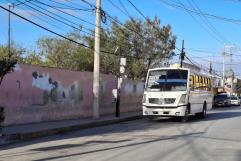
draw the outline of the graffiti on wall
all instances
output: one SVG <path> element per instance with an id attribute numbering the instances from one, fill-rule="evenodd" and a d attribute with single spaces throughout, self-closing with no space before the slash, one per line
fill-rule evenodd
<path id="1" fill-rule="evenodd" d="M 75 104 L 79 103 L 83 98 L 83 93 L 77 81 L 75 81 L 71 84 L 66 87 L 58 81 L 54 80 L 50 77 L 49 73 L 41 73 L 41 74 L 35 71 L 35 72 L 32 73 L 32 87 L 38 88 L 39 89 L 43 91 L 43 105 L 45 105 L 49 103 L 58 102 L 71 102 Z"/>

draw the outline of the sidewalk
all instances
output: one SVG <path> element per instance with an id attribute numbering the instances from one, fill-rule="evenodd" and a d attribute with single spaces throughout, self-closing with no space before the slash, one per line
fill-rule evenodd
<path id="1" fill-rule="evenodd" d="M 28 124 L 24 125 L 10 126 L 3 127 L 3 134 L 6 136 L 1 137 L 0 135 L 0 146 L 21 141 L 22 140 L 30 140 L 30 139 L 44 136 L 48 136 L 67 132 L 77 130 L 95 127 L 100 126 L 108 125 L 117 123 L 127 121 L 138 119 L 142 117 L 141 111 L 137 112 L 135 112 L 121 113 L 120 117 L 118 118 L 113 115 L 101 116 L 101 118 L 96 120 L 91 118 L 85 119 L 66 120 L 60 121 L 55 121 L 39 123 Z"/>

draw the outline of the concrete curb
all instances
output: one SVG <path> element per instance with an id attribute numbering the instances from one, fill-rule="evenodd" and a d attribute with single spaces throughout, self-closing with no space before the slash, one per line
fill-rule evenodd
<path id="1" fill-rule="evenodd" d="M 140 119 L 142 118 L 142 115 L 137 115 L 135 116 L 131 116 L 122 118 L 118 118 L 102 120 L 98 120 L 88 123 L 76 125 L 74 125 L 66 127 L 56 128 L 39 131 L 37 131 L 25 133 L 11 134 L 4 137 L 4 141 L 0 141 L 0 146 L 6 145 L 23 141 L 31 140 L 32 139 L 46 136 L 50 136 L 53 135 L 66 133 L 72 131 L 76 131 L 82 129 L 92 128 L 96 127 L 109 125 L 133 120 Z"/>

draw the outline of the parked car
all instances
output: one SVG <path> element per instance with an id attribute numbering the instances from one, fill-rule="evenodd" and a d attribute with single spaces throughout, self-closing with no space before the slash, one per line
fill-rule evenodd
<path id="1" fill-rule="evenodd" d="M 241 101 L 240 100 L 237 96 L 231 96 L 231 105 L 241 106 L 240 105 Z"/>
<path id="2" fill-rule="evenodd" d="M 219 94 L 215 96 L 214 99 L 214 105 L 217 106 L 231 106 L 231 99 L 229 95 L 227 94 Z"/>

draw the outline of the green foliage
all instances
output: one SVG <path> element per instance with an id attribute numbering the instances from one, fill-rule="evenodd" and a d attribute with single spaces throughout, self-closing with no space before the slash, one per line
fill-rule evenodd
<path id="1" fill-rule="evenodd" d="M 153 20 L 149 19 L 144 22 L 138 19 L 134 20 L 134 19 L 125 22 L 124 26 L 120 26 L 119 24 L 113 23 L 111 27 L 111 31 L 101 31 L 101 49 L 107 51 L 114 52 L 117 46 L 120 50 L 115 54 L 117 55 L 121 54 L 122 57 L 126 57 L 127 59 L 126 75 L 130 78 L 135 79 L 139 79 L 145 77 L 146 73 L 149 68 L 156 67 L 164 60 L 169 59 L 174 55 L 173 51 L 175 48 L 176 37 L 172 35 L 170 24 L 166 26 L 160 27 L 160 21 L 156 16 Z M 112 74 L 116 75 L 119 69 L 118 62 L 118 56 L 101 53 L 101 60 L 100 64 L 102 73 Z M 94 44 L 94 37 L 84 37 L 88 45 L 93 48 Z M 136 58 L 130 58 L 134 56 Z"/>
<path id="2" fill-rule="evenodd" d="M 43 37 L 38 40 L 38 44 L 40 51 L 45 59 L 46 59 L 45 63 L 46 65 L 51 67 L 55 67 L 73 70 L 84 70 L 91 71 L 93 68 L 93 52 L 90 50 L 64 39 L 59 38 Z M 67 35 L 67 37 L 73 40 L 80 42 L 82 38 L 79 33 L 80 32 L 74 31 Z"/>
<path id="3" fill-rule="evenodd" d="M 26 56 L 24 58 L 20 58 L 19 62 L 24 64 L 28 64 L 37 65 L 44 66 L 45 64 L 45 63 L 42 59 L 41 54 L 34 52 L 29 52 L 31 53 L 26 53 Z"/>
<path id="4" fill-rule="evenodd" d="M 149 19 L 145 21 L 138 19 L 132 19 L 124 23 L 124 27 L 113 22 L 109 29 L 101 30 L 101 51 L 106 51 L 114 53 L 118 46 L 119 50 L 114 54 L 108 54 L 101 52 L 100 59 L 100 71 L 101 73 L 117 75 L 119 71 L 119 55 L 127 58 L 126 74 L 128 78 L 135 79 L 145 78 L 148 68 L 157 67 L 162 61 L 172 57 L 176 39 L 172 34 L 170 25 L 161 26 L 160 21 L 156 16 L 153 20 Z M 19 62 L 36 65 L 42 65 L 51 67 L 55 67 L 73 70 L 88 71 L 93 71 L 94 55 L 94 37 L 92 36 L 82 35 L 79 31 L 75 30 L 65 36 L 75 41 L 85 44 L 91 48 L 91 49 L 83 47 L 64 39 L 56 37 L 42 37 L 37 42 L 38 48 L 38 52 L 26 52 L 24 56 L 18 57 Z"/>
<path id="5" fill-rule="evenodd" d="M 72 63 L 71 60 L 72 57 L 74 53 L 77 49 L 77 46 L 69 41 L 58 38 L 53 38 L 45 37 L 38 40 L 38 45 L 41 51 L 41 52 L 46 59 L 46 65 L 51 67 L 55 67 L 64 68 L 68 69 L 70 64 Z"/>
<path id="6" fill-rule="evenodd" d="M 83 47 L 79 46 L 76 51 L 73 55 L 71 59 L 72 64 L 68 67 L 71 67 L 69 68 L 73 70 L 84 71 L 93 71 L 93 64 L 94 60 L 93 53 L 92 51 Z"/>
<path id="7" fill-rule="evenodd" d="M 5 46 L 0 46 L 0 86 L 2 82 L 2 81 L 4 77 L 4 76 L 10 72 L 12 72 L 15 66 L 24 50 L 15 46 L 10 49 L 10 53 L 9 55 L 8 48 Z"/>

